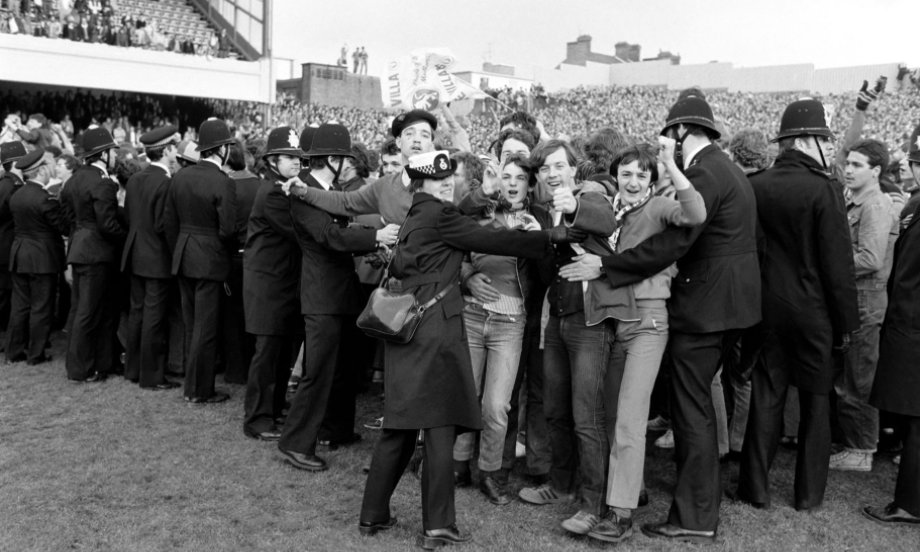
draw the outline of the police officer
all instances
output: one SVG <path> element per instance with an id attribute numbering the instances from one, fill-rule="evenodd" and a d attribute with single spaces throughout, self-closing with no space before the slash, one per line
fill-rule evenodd
<path id="1" fill-rule="evenodd" d="M 845 334 L 859 327 L 856 299 L 853 261 L 843 197 L 839 186 L 829 178 L 827 162 L 832 158 L 833 136 L 827 124 L 823 105 L 814 99 L 794 101 L 784 112 L 777 137 L 780 153 L 772 168 L 748 175 L 756 196 L 758 217 L 763 236 L 761 247 L 761 272 L 763 296 L 762 352 L 752 374 L 752 394 L 748 425 L 743 447 L 737 499 L 759 508 L 769 505 L 769 472 L 781 434 L 783 410 L 789 384 L 797 386 L 801 411 L 795 483 L 795 507 L 803 511 L 821 505 L 826 484 L 831 443 L 829 394 L 833 384 L 832 345 L 843 343 Z"/>
<path id="2" fill-rule="evenodd" d="M 164 227 L 172 252 L 171 274 L 178 276 L 186 336 L 186 358 L 184 396 L 187 401 L 196 404 L 217 403 L 229 399 L 229 394 L 215 391 L 215 366 L 217 361 L 221 295 L 230 272 L 230 251 L 236 236 L 236 201 L 234 184 L 222 170 L 229 154 L 229 147 L 234 140 L 226 123 L 219 119 L 210 119 L 199 125 L 199 142 L 200 162 L 177 172 L 170 185 L 164 214 Z"/>
<path id="3" fill-rule="evenodd" d="M 125 212 L 128 223 L 128 236 L 121 260 L 121 270 L 130 273 L 130 305 L 126 343 L 125 377 L 146 389 L 168 389 L 178 387 L 178 383 L 167 381 L 165 375 L 168 357 L 168 300 L 171 279 L 171 255 L 163 231 L 164 211 L 171 174 L 170 167 L 175 163 L 178 135 L 174 125 L 160 127 L 144 134 L 140 138 L 150 164 L 141 171 L 131 176 L 126 185 Z"/>
<path id="4" fill-rule="evenodd" d="M 15 162 L 27 154 L 21 141 L 13 141 L 0 144 L 0 164 L 3 168 L 3 173 L 0 177 L 0 328 L 6 329 L 10 307 L 10 302 L 12 283 L 9 271 L 9 253 L 13 238 L 13 220 L 9 210 L 9 202 L 11 197 L 23 184 L 20 171 L 14 167 Z"/>
<path id="5" fill-rule="evenodd" d="M 10 255 L 10 267 L 13 283 L 12 308 L 6 350 L 7 359 L 11 361 L 27 360 L 30 366 L 51 360 L 44 352 L 50 334 L 53 315 L 55 287 L 59 274 L 65 270 L 64 245 L 62 235 L 67 232 L 69 226 L 58 203 L 45 188 L 54 174 L 54 167 L 45 159 L 44 150 L 38 148 L 15 163 L 26 179 L 25 184 L 9 201 L 9 208 L 14 221 L 15 233 Z"/>
<path id="6" fill-rule="evenodd" d="M 84 164 L 75 171 L 64 190 L 63 199 L 68 204 L 61 206 L 73 216 L 74 229 L 67 260 L 73 267 L 73 281 L 75 306 L 73 322 L 69 338 L 66 366 L 67 375 L 70 380 L 92 382 L 102 380 L 116 369 L 115 345 L 118 303 L 108 295 L 115 281 L 115 270 L 126 233 L 123 223 L 119 218 L 117 197 L 118 185 L 110 176 L 108 171 L 114 168 L 118 146 L 106 128 L 98 127 L 87 131 L 83 136 Z"/>
<path id="7" fill-rule="evenodd" d="M 290 198 L 282 191 L 281 184 L 301 171 L 301 151 L 297 134 L 292 128 L 284 126 L 272 130 L 268 137 L 263 157 L 267 166 L 266 177 L 256 194 L 248 224 L 248 233 L 243 256 L 243 300 L 247 333 L 255 335 L 255 352 L 250 363 L 245 400 L 244 435 L 266 441 L 279 440 L 280 434 L 274 420 L 281 416 L 290 369 L 294 338 L 302 333 L 302 323 L 300 319 L 299 286 L 301 254 L 290 216 Z"/>

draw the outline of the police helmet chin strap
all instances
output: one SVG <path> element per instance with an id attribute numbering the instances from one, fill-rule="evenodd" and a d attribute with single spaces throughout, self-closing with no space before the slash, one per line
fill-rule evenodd
<path id="1" fill-rule="evenodd" d="M 684 171 L 683 148 L 682 147 L 684 141 L 689 134 L 689 129 L 686 129 L 682 135 L 678 135 L 675 141 L 675 149 L 674 156 L 675 162 L 678 168 L 681 172 L 685 172 Z M 675 131 L 679 131 L 679 125 L 675 127 Z"/>
<path id="2" fill-rule="evenodd" d="M 334 177 L 332 183 L 334 185 L 338 184 L 339 179 L 342 169 L 344 162 L 344 157 L 339 157 L 338 160 L 337 168 L 333 168 L 329 161 L 329 157 L 326 157 L 325 162 L 326 167 L 333 173 Z"/>
<path id="3" fill-rule="evenodd" d="M 818 149 L 819 154 L 824 171 L 827 172 L 828 170 L 828 165 L 825 158 L 823 151 L 816 137 L 818 136 L 812 135 L 813 140 L 817 149 Z"/>

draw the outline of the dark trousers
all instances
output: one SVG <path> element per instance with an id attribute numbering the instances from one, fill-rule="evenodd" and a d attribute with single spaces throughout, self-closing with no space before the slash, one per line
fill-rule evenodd
<path id="1" fill-rule="evenodd" d="M 8 323 L 11 313 L 12 281 L 11 275 L 6 266 L 0 266 L 0 329 L 5 331 L 8 327 Z"/>
<path id="2" fill-rule="evenodd" d="M 250 362 L 244 401 L 244 433 L 252 435 L 276 429 L 275 418 L 280 417 L 284 406 L 286 387 L 291 369 L 293 339 L 289 336 L 257 335 L 255 339 L 255 352 Z"/>
<path id="3" fill-rule="evenodd" d="M 669 344 L 673 367 L 671 378 L 671 407 L 677 469 L 677 481 L 669 514 L 669 523 L 692 530 L 715 531 L 718 525 L 720 497 L 719 459 L 715 415 L 711 391 L 711 383 L 722 362 L 723 357 L 734 345 L 740 333 L 736 331 L 691 334 L 673 331 Z"/>
<path id="4" fill-rule="evenodd" d="M 768 357 L 761 357 L 753 369 L 751 400 L 748 420 L 742 452 L 738 491 L 739 497 L 754 502 L 769 503 L 769 471 L 783 432 L 783 414 L 791 377 L 785 366 L 773 366 Z M 800 411 L 794 489 L 794 505 L 799 510 L 814 508 L 822 503 L 827 481 L 831 443 L 830 420 L 830 400 L 828 394 L 817 394 L 798 388 L 799 407 Z"/>
<path id="5" fill-rule="evenodd" d="M 67 377 L 74 380 L 83 380 L 96 372 L 109 373 L 115 366 L 115 348 L 118 311 L 118 299 L 111 297 L 114 279 L 114 270 L 110 264 L 72 264 L 75 306 L 72 310 L 74 314 L 70 330 L 66 362 Z"/>
<path id="6" fill-rule="evenodd" d="M 361 382 L 363 350 L 375 352 L 376 339 L 369 343 L 361 343 L 359 336 L 367 337 L 355 324 L 355 317 L 346 315 L 342 328 L 342 333 L 339 339 L 340 346 L 328 402 L 319 435 L 320 439 L 333 441 L 350 439 L 354 432 L 356 412 L 356 397 Z M 367 344 L 367 349 L 362 348 Z"/>
<path id="7" fill-rule="evenodd" d="M 340 315 L 318 315 L 306 314 L 304 318 L 305 335 L 303 365 L 303 375 L 289 409 L 279 447 L 309 455 L 314 454 L 320 428 L 325 417 L 333 382 L 338 364 L 342 331 L 345 321 L 352 318 Z M 350 406 L 354 409 L 354 400 Z"/>
<path id="8" fill-rule="evenodd" d="M 525 409 L 524 421 L 526 432 L 526 459 L 527 473 L 534 476 L 546 476 L 550 472 L 552 457 L 546 419 L 543 406 L 543 383 L 544 379 L 543 366 L 543 351 L 540 346 L 539 312 L 536 312 L 536 325 L 531 324 L 531 314 L 528 315 L 528 324 L 525 330 L 518 372 L 511 400 L 502 466 L 505 469 L 511 469 L 515 463 L 516 455 L 517 435 L 519 427 L 519 403 L 522 385 L 524 387 Z"/>
<path id="9" fill-rule="evenodd" d="M 221 320 L 221 350 L 225 353 L 221 359 L 224 372 L 224 379 L 227 383 L 246 384 L 251 359 L 254 353 L 254 338 L 245 332 L 245 320 L 242 295 L 243 281 L 242 256 L 234 256 L 232 260 L 232 266 L 227 285 L 229 295 L 223 293 L 222 298 L 224 303 Z"/>
<path id="10" fill-rule="evenodd" d="M 170 279 L 148 278 L 132 275 L 130 279 L 130 305 L 126 337 L 126 355 L 125 378 L 134 381 L 138 381 L 141 387 L 151 387 L 164 383 L 169 350 L 168 304 Z"/>
<path id="11" fill-rule="evenodd" d="M 40 362 L 44 357 L 44 351 L 50 334 L 53 314 L 54 296 L 57 274 L 39 274 L 13 273 L 12 278 L 13 286 L 6 349 L 7 360 L 25 355 L 30 363 Z"/>
<path id="12" fill-rule="evenodd" d="M 186 354 L 187 356 L 185 329 L 178 280 L 174 279 L 169 284 L 167 315 L 169 332 L 168 359 L 168 367 L 167 371 L 170 375 L 184 377 Z"/>
<path id="13" fill-rule="evenodd" d="M 220 326 L 220 304 L 223 286 L 221 282 L 180 277 L 179 281 L 182 304 L 183 318 L 186 331 L 186 356 L 184 397 L 206 399 L 215 394 L 215 368 L 217 360 L 218 340 L 218 330 Z"/>
<path id="14" fill-rule="evenodd" d="M 907 427 L 895 491 L 894 503 L 901 508 L 915 516 L 920 516 L 920 417 L 908 417 L 906 423 Z"/>
<path id="15" fill-rule="evenodd" d="M 454 500 L 453 451 L 455 426 L 444 426 L 424 430 L 423 466 L 421 478 L 423 529 L 430 530 L 448 527 L 456 522 L 456 516 Z M 418 430 L 383 429 L 375 447 L 366 484 L 360 517 L 360 521 L 381 522 L 390 519 L 390 499 L 415 450 Z"/>

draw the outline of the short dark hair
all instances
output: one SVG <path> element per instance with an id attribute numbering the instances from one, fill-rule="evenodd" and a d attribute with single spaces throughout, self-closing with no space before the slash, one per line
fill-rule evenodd
<path id="1" fill-rule="evenodd" d="M 484 167 L 482 162 L 478 156 L 473 154 L 470 152 L 461 151 L 451 155 L 451 158 L 455 160 L 459 164 L 463 163 L 471 180 L 480 183 L 482 183 Z"/>
<path id="2" fill-rule="evenodd" d="M 540 142 L 540 132 L 538 128 L 536 119 L 530 114 L 524 111 L 516 111 L 511 114 L 504 117 L 500 120 L 499 129 L 503 128 L 510 124 L 530 134 L 533 138 L 534 143 Z"/>
<path id="3" fill-rule="evenodd" d="M 890 158 L 887 146 L 879 140 L 871 139 L 864 139 L 856 142 L 847 149 L 847 154 L 854 152 L 867 156 L 868 163 L 871 168 L 880 167 L 884 171 L 888 164 Z"/>
<path id="4" fill-rule="evenodd" d="M 629 145 L 629 142 L 625 136 L 617 130 L 611 127 L 605 127 L 592 134 L 584 144 L 583 151 L 586 158 L 595 164 L 597 170 L 595 172 L 602 172 L 608 169 L 619 151 Z"/>
<path id="5" fill-rule="evenodd" d="M 531 161 L 535 170 L 538 170 L 545 162 L 547 157 L 561 148 L 565 151 L 566 155 L 567 161 L 572 168 L 577 167 L 578 163 L 578 157 L 575 151 L 571 145 L 564 141 L 556 139 L 552 139 L 541 143 L 531 152 Z"/>
<path id="6" fill-rule="evenodd" d="M 526 145 L 530 151 L 533 151 L 537 142 L 530 133 L 520 129 L 513 128 L 502 130 L 494 144 L 494 150 L 497 158 L 501 157 L 503 150 L 504 144 L 507 140 L 512 139 L 519 141 Z"/>
<path id="7" fill-rule="evenodd" d="M 396 143 L 395 138 L 390 137 L 385 140 L 381 146 L 379 151 L 381 156 L 388 155 L 398 155 L 401 153 L 399 148 Z"/>
<path id="8" fill-rule="evenodd" d="M 351 153 L 354 155 L 353 164 L 357 175 L 362 178 L 367 178 L 370 173 L 370 166 L 369 153 L 366 146 L 361 143 L 352 143 Z"/>
<path id="9" fill-rule="evenodd" d="M 659 177 L 658 171 L 657 148 L 649 144 L 643 143 L 627 146 L 618 151 L 610 165 L 609 172 L 616 179 L 619 166 L 629 164 L 637 160 L 639 168 L 650 172 L 650 178 L 651 182 L 656 182 Z"/>
<path id="10" fill-rule="evenodd" d="M 245 147 L 244 146 L 240 139 L 235 139 L 230 145 L 229 152 L 226 163 L 229 168 L 234 171 L 240 171 L 246 169 Z"/>
<path id="11" fill-rule="evenodd" d="M 505 160 L 501 167 L 503 169 L 507 166 L 512 164 L 518 167 L 528 175 L 528 185 L 532 187 L 536 184 L 535 169 L 531 162 L 530 157 L 519 153 L 512 153 Z"/>
<path id="12" fill-rule="evenodd" d="M 76 158 L 72 155 L 64 153 L 57 160 L 63 160 L 66 168 L 71 171 L 74 171 L 79 164 Z"/>

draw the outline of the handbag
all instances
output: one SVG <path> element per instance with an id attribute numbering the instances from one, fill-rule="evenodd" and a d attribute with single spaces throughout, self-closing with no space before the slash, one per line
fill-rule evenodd
<path id="1" fill-rule="evenodd" d="M 399 344 L 405 344 L 411 341 L 419 325 L 426 310 L 443 298 L 455 283 L 449 285 L 424 304 L 419 305 L 414 293 L 408 292 L 394 292 L 387 289 L 383 284 L 385 277 L 380 286 L 374 289 L 370 296 L 367 304 L 357 319 L 356 325 L 368 336 Z"/>

